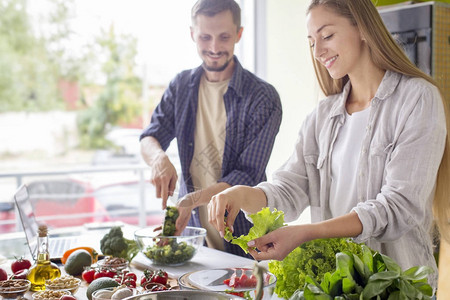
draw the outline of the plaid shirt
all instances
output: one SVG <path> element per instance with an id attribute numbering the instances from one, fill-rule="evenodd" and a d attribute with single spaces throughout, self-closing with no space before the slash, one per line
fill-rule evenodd
<path id="1" fill-rule="evenodd" d="M 282 118 L 282 110 L 279 96 L 275 88 L 242 67 L 235 56 L 235 69 L 224 97 L 224 102 L 227 115 L 225 145 L 223 157 L 221 178 L 217 182 L 225 182 L 231 185 L 246 185 L 253 186 L 266 179 L 265 171 Z M 160 102 L 153 113 L 150 125 L 142 132 L 141 139 L 146 136 L 154 136 L 165 151 L 172 140 L 176 137 L 183 178 L 180 182 L 179 198 L 194 190 L 189 169 L 192 161 L 194 150 L 194 133 L 198 100 L 198 93 L 200 80 L 203 73 L 203 67 L 181 72 L 171 81 Z M 252 225 L 245 217 L 241 211 L 234 224 L 235 236 L 247 234 Z M 244 252 L 237 246 L 225 242 L 225 251 L 244 256 Z M 189 225 L 201 227 L 197 208 L 193 211 Z"/>

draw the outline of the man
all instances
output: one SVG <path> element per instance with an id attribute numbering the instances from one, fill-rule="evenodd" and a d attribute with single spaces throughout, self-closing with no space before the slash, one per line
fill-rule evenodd
<path id="1" fill-rule="evenodd" d="M 281 121 L 282 111 L 279 95 L 273 87 L 243 68 L 234 54 L 235 44 L 239 42 L 243 31 L 240 21 L 240 6 L 233 0 L 199 0 L 192 9 L 191 37 L 197 46 L 198 53 L 203 62 L 198 68 L 181 72 L 171 82 L 154 112 L 150 124 L 141 134 L 141 152 L 146 163 L 150 166 L 152 171 L 151 182 L 155 185 L 157 197 L 162 199 L 162 208 L 166 208 L 167 198 L 173 194 L 178 177 L 175 168 L 164 151 L 168 148 L 171 141 L 176 137 L 178 146 L 183 178 L 180 182 L 180 200 L 177 205 L 180 213 L 176 226 L 178 235 L 188 225 L 207 228 L 207 246 L 239 255 L 246 256 L 238 246 L 225 242 L 219 234 L 208 222 L 206 207 L 212 196 L 234 185 L 254 185 L 266 179 L 265 171 Z M 233 229 L 235 237 L 248 233 L 251 224 L 241 212 L 237 218 Z"/>

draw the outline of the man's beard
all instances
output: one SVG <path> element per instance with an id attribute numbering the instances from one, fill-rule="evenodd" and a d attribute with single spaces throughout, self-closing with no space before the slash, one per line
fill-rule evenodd
<path id="1" fill-rule="evenodd" d="M 205 70 L 211 72 L 221 72 L 225 70 L 226 69 L 233 58 L 232 56 L 231 58 L 224 63 L 224 65 L 215 67 L 213 66 L 208 66 L 204 60 L 202 65 Z M 207 54 L 206 52 L 205 55 Z"/>

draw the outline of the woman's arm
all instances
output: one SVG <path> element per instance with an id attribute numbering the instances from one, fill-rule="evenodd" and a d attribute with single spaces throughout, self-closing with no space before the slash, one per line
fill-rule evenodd
<path id="1" fill-rule="evenodd" d="M 312 224 L 298 225 L 294 225 L 282 227 L 248 243 L 250 254 L 257 260 L 267 260 L 271 259 L 282 260 L 293 250 L 300 245 L 308 241 L 321 238 L 331 238 L 354 237 L 359 235 L 362 231 L 362 225 L 357 214 L 354 211 L 343 216 Z"/>

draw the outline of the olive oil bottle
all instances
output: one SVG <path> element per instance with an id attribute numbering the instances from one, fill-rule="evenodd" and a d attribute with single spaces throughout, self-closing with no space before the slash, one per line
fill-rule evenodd
<path id="1" fill-rule="evenodd" d="M 48 249 L 48 230 L 46 225 L 40 225 L 38 229 L 38 241 L 37 258 L 35 263 L 30 269 L 27 278 L 31 283 L 30 291 L 36 291 L 45 290 L 45 281 L 54 279 L 61 276 L 61 272 L 57 265 L 50 261 L 50 255 Z"/>

